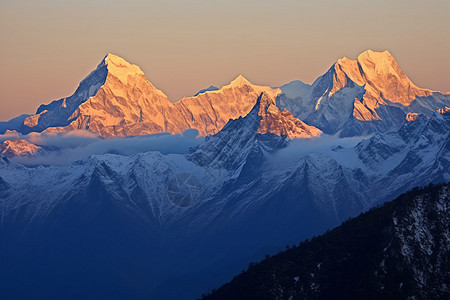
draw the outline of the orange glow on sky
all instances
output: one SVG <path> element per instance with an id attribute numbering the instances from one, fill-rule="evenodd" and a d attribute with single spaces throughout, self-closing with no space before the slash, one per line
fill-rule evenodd
<path id="1" fill-rule="evenodd" d="M 173 101 L 195 94 L 199 90 L 211 85 L 222 86 L 241 74 L 255 84 L 278 86 L 293 80 L 300 80 L 309 83 L 322 74 L 339 58 L 345 56 L 353 59 L 367 48 L 378 51 L 388 49 L 396 59 L 403 71 L 420 87 L 450 92 L 450 60 L 448 55 L 450 47 L 450 0 L 416 1 L 364 1 L 348 0 L 338 1 L 324 0 L 308 1 L 288 0 L 214 1 L 210 0 L 182 1 L 105 0 L 97 1 L 78 0 L 71 3 L 53 0 L 32 1 L 24 0 L 1 0 L 0 5 L 0 36 L 2 43 L 0 50 L 0 99 L 2 105 L 0 121 L 4 121 L 22 113 L 33 113 L 40 104 L 71 95 L 79 83 L 103 58 L 107 52 L 112 52 L 140 66 L 150 81 Z"/>

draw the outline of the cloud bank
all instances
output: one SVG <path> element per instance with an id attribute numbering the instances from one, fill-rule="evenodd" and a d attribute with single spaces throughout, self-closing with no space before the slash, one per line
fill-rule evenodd
<path id="1" fill-rule="evenodd" d="M 295 165 L 300 160 L 306 156 L 313 153 L 329 152 L 331 150 L 337 147 L 348 148 L 353 148 L 364 139 L 370 138 L 370 136 L 359 137 L 343 138 L 323 134 L 319 137 L 310 139 L 297 139 L 290 142 L 287 147 L 283 148 L 268 156 L 268 159 L 274 166 L 283 168 Z"/>
<path id="2" fill-rule="evenodd" d="M 54 135 L 50 135 L 39 133 L 31 133 L 27 135 L 13 137 L 13 139 L 24 139 L 45 149 L 42 154 L 30 157 L 11 158 L 12 161 L 28 165 L 45 165 L 66 164 L 71 162 L 89 157 L 89 155 L 111 153 L 128 156 L 136 153 L 152 151 L 157 151 L 163 154 L 184 154 L 192 147 L 196 146 L 203 141 L 204 137 L 198 137 L 198 131 L 194 129 L 189 129 L 180 134 L 173 135 L 168 133 L 162 133 L 132 137 L 105 139 L 99 137 L 88 131 L 76 131 Z"/>

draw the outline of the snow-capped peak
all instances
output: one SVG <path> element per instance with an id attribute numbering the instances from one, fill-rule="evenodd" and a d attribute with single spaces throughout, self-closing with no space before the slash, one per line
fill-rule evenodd
<path id="1" fill-rule="evenodd" d="M 272 133 L 279 136 L 285 136 L 289 139 L 306 138 L 318 137 L 322 132 L 314 126 L 310 126 L 293 116 L 292 113 L 287 110 L 281 111 L 277 106 L 274 100 L 265 93 L 262 93 L 260 97 L 259 97 L 255 106 L 250 114 L 254 111 L 258 110 L 258 114 L 261 118 L 257 132 L 263 134 L 268 133 Z"/>
<path id="2" fill-rule="evenodd" d="M 108 53 L 102 61 L 101 65 L 105 65 L 108 69 L 108 73 L 116 77 L 122 82 L 126 84 L 128 81 L 128 76 L 144 75 L 143 71 L 136 65 L 132 64 L 128 62 L 124 59 L 112 53 Z"/>
<path id="3" fill-rule="evenodd" d="M 432 95 L 432 91 L 417 87 L 402 71 L 394 58 L 389 51 L 377 52 L 371 50 L 367 50 L 359 55 L 355 61 L 344 57 L 336 62 L 332 69 L 334 73 L 332 94 L 344 87 L 348 79 L 361 86 L 365 86 L 367 93 L 366 98 L 377 99 L 376 103 L 373 101 L 369 101 L 372 110 L 380 104 L 384 105 L 386 100 L 408 106 L 416 97 Z"/>
<path id="4" fill-rule="evenodd" d="M 245 85 L 252 85 L 243 75 L 239 75 L 238 77 L 231 82 L 228 86 L 235 87 L 239 87 Z"/>
<path id="5" fill-rule="evenodd" d="M 392 74 L 399 79 L 403 80 L 408 79 L 401 71 L 394 58 L 389 51 L 377 52 L 371 50 L 367 50 L 358 55 L 357 59 L 353 60 L 346 57 L 339 59 L 336 63 L 337 68 L 347 74 L 351 80 L 357 79 L 357 83 L 361 85 L 365 79 L 369 81 L 375 80 L 381 76 L 386 75 L 386 73 Z"/>
<path id="6" fill-rule="evenodd" d="M 379 52 L 373 51 L 369 49 L 363 52 L 358 56 L 358 60 L 363 59 L 368 59 L 376 63 L 380 62 L 384 60 L 395 60 L 391 54 L 388 50 L 382 51 L 384 52 Z"/>

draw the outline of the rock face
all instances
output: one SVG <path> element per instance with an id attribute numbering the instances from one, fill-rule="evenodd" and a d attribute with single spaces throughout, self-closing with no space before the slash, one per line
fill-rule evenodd
<path id="1" fill-rule="evenodd" d="M 35 155 L 42 151 L 42 148 L 29 142 L 25 140 L 7 140 L 0 144 L 0 155 L 7 157 L 18 157 Z"/>
<path id="2" fill-rule="evenodd" d="M 216 134 L 226 123 L 230 119 L 234 119 L 247 114 L 255 103 L 258 96 L 263 92 L 274 99 L 279 94 L 280 90 L 254 85 L 241 76 L 220 89 L 207 89 L 193 97 L 184 98 L 176 103 L 172 103 L 163 92 L 154 87 L 146 78 L 140 68 L 113 54 L 108 54 L 93 72 L 82 81 L 73 96 L 52 102 L 48 105 L 41 105 L 35 115 L 26 117 L 22 124 L 17 130 L 22 133 L 37 132 L 56 133 L 79 129 L 87 129 L 103 137 L 124 136 L 131 136 L 163 132 L 180 133 L 189 128 L 194 128 L 199 130 L 200 135 Z"/>
<path id="3" fill-rule="evenodd" d="M 216 140 L 221 137 L 229 144 L 230 152 L 245 152 L 242 144 L 231 145 L 235 139 L 242 140 L 243 136 L 247 136 L 246 144 L 250 144 L 256 136 L 270 133 L 280 138 L 280 141 L 305 138 L 310 138 L 319 137 L 322 132 L 317 128 L 308 125 L 296 118 L 288 110 L 280 111 L 276 105 L 275 99 L 270 93 L 262 92 L 257 99 L 251 111 L 243 118 L 240 115 L 237 120 L 232 119 L 229 126 L 240 126 L 241 133 L 226 136 L 225 132 L 229 131 L 219 132 L 216 137 L 211 137 Z M 115 137 L 120 133 L 127 133 L 130 135 L 137 135 L 151 132 L 142 131 L 149 128 L 144 126 L 149 123 L 142 123 L 138 131 L 131 132 L 129 127 L 122 127 L 119 131 L 119 127 L 113 126 Z M 224 122 L 223 118 L 221 121 L 217 120 L 196 124 L 199 126 L 205 125 L 204 132 L 214 130 L 206 124 L 213 124 L 217 129 L 217 124 Z M 66 130 L 75 128 L 70 125 L 64 128 L 58 127 L 51 127 L 45 130 L 44 133 L 53 132 L 57 132 L 61 129 Z M 204 117 L 208 112 L 200 110 L 199 117 L 202 113 Z M 205 97 L 207 102 L 215 97 Z M 93 118 L 91 113 L 91 120 L 99 120 L 99 118 Z M 102 126 L 103 134 L 107 128 Z M 83 103 L 78 110 L 84 109 Z M 224 87 L 225 93 L 230 88 Z M 14 152 L 11 152 L 9 157 L 13 157 Z M 92 131 L 92 121 L 89 126 Z M 245 104 L 250 103 L 249 98 Z M 243 86 L 239 82 L 238 87 Z M 245 82 L 244 85 L 251 85 Z M 100 124 L 105 124 L 103 120 Z M 186 98 L 182 101 L 188 101 Z M 197 99 L 194 101 L 203 101 Z M 235 110 L 234 114 L 238 114 Z M 21 155 L 18 151 L 17 155 Z M 30 145 L 34 145 L 27 142 Z M 94 127 L 100 129 L 99 127 Z"/>
<path id="4" fill-rule="evenodd" d="M 429 116 L 437 110 L 449 105 L 450 101 L 450 94 L 445 94 L 417 87 L 402 71 L 395 60 L 388 51 L 382 52 L 375 52 L 368 50 L 358 56 L 357 60 L 351 60 L 347 58 L 340 59 L 323 75 L 316 80 L 311 86 L 298 82 L 293 82 L 282 87 L 282 93 L 277 99 L 278 107 L 289 110 L 297 117 L 329 134 L 338 134 L 342 136 L 362 135 L 387 130 L 400 125 L 404 120 L 408 112 L 419 113 Z"/>
<path id="5" fill-rule="evenodd" d="M 188 158 L 205 167 L 221 168 L 229 170 L 236 170 L 246 163 L 249 156 L 263 158 L 263 152 L 273 152 L 285 146 L 289 139 L 318 137 L 322 132 L 316 128 L 309 126 L 292 116 L 291 112 L 285 111 L 281 112 L 277 107 L 274 99 L 270 97 L 267 93 L 263 92 L 258 98 L 252 109 L 245 117 L 237 119 L 230 120 L 222 130 L 216 134 L 208 137 L 205 143 L 196 148 L 192 149 L 187 155 Z"/>
<path id="6" fill-rule="evenodd" d="M 274 99 L 265 93 L 263 93 L 258 100 L 255 107 L 259 105 L 259 109 L 258 114 L 261 118 L 257 132 L 262 134 L 271 133 L 281 136 L 285 136 L 290 139 L 317 137 L 321 134 L 320 130 L 312 126 L 306 124 L 292 115 L 292 113 L 287 110 L 280 111 L 275 102 Z"/>

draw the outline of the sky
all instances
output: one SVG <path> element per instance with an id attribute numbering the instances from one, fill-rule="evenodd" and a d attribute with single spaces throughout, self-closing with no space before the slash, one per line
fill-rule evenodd
<path id="1" fill-rule="evenodd" d="M 84 77 L 92 71 L 108 52 L 114 53 L 140 66 L 150 81 L 174 102 L 211 85 L 223 86 L 240 74 L 255 84 L 278 86 L 294 80 L 311 83 L 341 57 L 356 58 L 358 54 L 368 49 L 379 51 L 389 50 L 405 73 L 419 87 L 450 92 L 450 0 L 407 1 L 323 0 L 226 0 L 161 1 L 137 0 L 58 1 L 54 0 L 0 0 L 0 122 L 24 113 L 34 113 L 39 105 L 71 95 Z"/>

